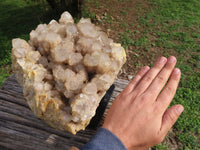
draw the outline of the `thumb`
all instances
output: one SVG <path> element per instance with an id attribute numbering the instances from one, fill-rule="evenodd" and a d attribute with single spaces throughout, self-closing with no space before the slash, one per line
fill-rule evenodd
<path id="1" fill-rule="evenodd" d="M 167 133 L 174 124 L 182 112 L 183 112 L 184 108 L 182 105 L 175 105 L 171 107 L 164 113 L 162 120 L 161 132 L 165 135 L 167 134 Z"/>

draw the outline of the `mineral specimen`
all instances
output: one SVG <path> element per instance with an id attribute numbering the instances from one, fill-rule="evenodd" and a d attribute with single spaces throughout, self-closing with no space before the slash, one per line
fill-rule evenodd
<path id="1" fill-rule="evenodd" d="M 23 93 L 31 109 L 38 117 L 42 119 L 50 125 L 55 128 L 68 131 L 74 134 L 78 131 L 84 129 L 89 123 L 91 119 L 95 114 L 96 109 L 105 93 L 112 84 L 120 69 L 126 60 L 125 52 L 121 45 L 113 42 L 100 28 L 91 23 L 90 19 L 86 19 L 82 18 L 76 26 L 72 17 L 68 12 L 64 12 L 61 16 L 59 22 L 53 20 L 48 24 L 39 24 L 36 29 L 31 31 L 28 43 L 24 40 L 18 38 L 12 40 L 13 49 L 12 50 L 12 67 L 18 81 L 23 87 Z"/>

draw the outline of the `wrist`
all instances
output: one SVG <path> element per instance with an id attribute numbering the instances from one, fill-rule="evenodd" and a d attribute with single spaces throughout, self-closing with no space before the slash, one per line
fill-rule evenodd
<path id="1" fill-rule="evenodd" d="M 109 131 L 119 139 L 127 149 L 128 150 L 147 150 L 150 148 L 143 146 L 145 145 L 140 144 L 136 144 L 138 143 L 137 140 L 137 139 L 132 141 L 131 139 L 131 141 L 128 139 L 126 139 L 126 135 L 122 134 L 124 133 L 121 134 L 125 136 L 125 137 L 120 136 L 120 133 L 119 133 L 114 130 L 108 125 L 105 124 L 101 127 L 107 129 Z"/>

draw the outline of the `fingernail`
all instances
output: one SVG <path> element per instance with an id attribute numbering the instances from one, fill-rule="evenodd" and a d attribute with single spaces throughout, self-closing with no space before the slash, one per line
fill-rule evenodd
<path id="1" fill-rule="evenodd" d="M 172 56 L 168 58 L 168 62 L 170 63 L 174 63 L 176 59 L 174 59 L 176 58 Z"/>
<path id="2" fill-rule="evenodd" d="M 180 74 L 180 69 L 179 68 L 175 68 L 174 70 L 174 74 Z"/>
<path id="3" fill-rule="evenodd" d="M 146 72 L 150 69 L 149 66 L 145 66 L 142 68 L 144 72 Z"/>
<path id="4" fill-rule="evenodd" d="M 179 115 L 183 112 L 184 108 L 183 106 L 180 106 L 176 108 L 176 110 Z"/>
<path id="5" fill-rule="evenodd" d="M 162 58 L 159 58 L 158 62 L 160 63 L 164 63 L 166 60 L 166 58 L 164 57 L 160 57 Z"/>

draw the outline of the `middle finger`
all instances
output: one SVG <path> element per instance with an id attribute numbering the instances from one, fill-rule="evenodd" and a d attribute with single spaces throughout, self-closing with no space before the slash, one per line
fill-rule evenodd
<path id="1" fill-rule="evenodd" d="M 148 72 L 143 78 L 139 84 L 138 82 L 138 84 L 132 92 L 132 93 L 136 94 L 135 93 L 137 93 L 137 95 L 139 95 L 143 93 L 148 87 L 157 75 L 162 69 L 166 63 L 167 61 L 168 60 L 164 57 L 160 57 L 156 62 L 155 64 Z"/>
<path id="2" fill-rule="evenodd" d="M 162 89 L 165 85 L 171 74 L 175 66 L 176 62 L 176 58 L 174 56 L 170 56 L 172 57 L 169 57 L 166 64 L 160 72 L 155 78 L 146 90 L 145 92 L 147 92 L 151 95 L 153 99 L 156 99 L 158 95 Z"/>

